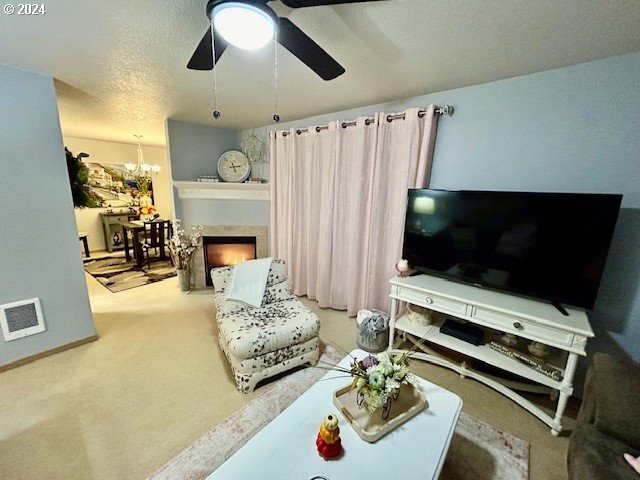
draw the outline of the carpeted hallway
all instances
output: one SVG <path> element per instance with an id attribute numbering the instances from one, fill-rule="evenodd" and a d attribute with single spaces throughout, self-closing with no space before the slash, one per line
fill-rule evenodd
<path id="1" fill-rule="evenodd" d="M 243 395 L 236 391 L 214 331 L 214 309 L 210 292 L 179 293 L 176 278 L 113 294 L 87 274 L 94 317 L 100 340 L 0 374 L 0 479 L 66 479 L 143 479 L 184 449 L 213 426 L 260 393 L 260 387 L 253 394 Z M 569 430 L 555 439 L 544 424 L 499 394 L 472 380 L 462 380 L 453 372 L 417 361 L 412 364 L 416 373 L 461 395 L 466 412 L 531 443 L 531 480 L 566 479 L 565 461 Z M 321 338 L 348 350 L 355 348 L 354 321 L 341 312 L 319 309 L 315 302 L 305 301 L 321 317 Z"/>

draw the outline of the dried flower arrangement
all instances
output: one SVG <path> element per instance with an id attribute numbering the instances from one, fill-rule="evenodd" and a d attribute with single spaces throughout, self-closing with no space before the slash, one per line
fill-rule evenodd
<path id="1" fill-rule="evenodd" d="M 176 219 L 173 225 L 173 235 L 169 242 L 169 248 L 172 259 L 176 268 L 184 270 L 190 274 L 192 260 L 195 252 L 200 246 L 202 235 L 203 226 L 199 225 L 195 225 L 191 227 L 191 233 L 187 234 L 181 226 L 181 219 Z"/>

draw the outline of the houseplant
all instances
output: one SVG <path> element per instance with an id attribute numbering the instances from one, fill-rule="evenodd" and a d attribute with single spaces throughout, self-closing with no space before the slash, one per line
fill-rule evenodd
<path id="1" fill-rule="evenodd" d="M 76 156 L 69 150 L 65 146 L 65 153 L 69 179 L 74 207 L 80 209 L 88 207 L 94 207 L 99 206 L 99 202 L 94 197 L 89 187 L 89 169 L 81 159 L 89 157 L 88 153 L 81 152 Z"/>
<path id="2" fill-rule="evenodd" d="M 190 291 L 190 280 L 193 257 L 197 249 L 200 247 L 203 227 L 200 225 L 195 225 L 191 227 L 191 233 L 187 234 L 185 230 L 181 227 L 181 219 L 176 219 L 173 226 L 173 235 L 169 242 L 169 248 L 171 256 L 176 267 L 181 291 Z"/>

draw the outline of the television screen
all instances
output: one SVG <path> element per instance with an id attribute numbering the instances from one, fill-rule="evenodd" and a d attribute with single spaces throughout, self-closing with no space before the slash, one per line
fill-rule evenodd
<path id="1" fill-rule="evenodd" d="M 416 189 L 409 191 L 405 229 L 403 257 L 408 260 L 411 267 L 420 271 L 479 286 L 516 293 L 555 302 L 592 309 L 595 301 L 622 199 L 621 195 L 599 194 L 537 193 L 477 191 L 449 191 Z"/>

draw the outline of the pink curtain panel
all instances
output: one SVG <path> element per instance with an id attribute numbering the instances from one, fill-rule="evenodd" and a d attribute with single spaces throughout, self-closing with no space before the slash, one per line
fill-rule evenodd
<path id="1" fill-rule="evenodd" d="M 313 127 L 298 135 L 295 130 L 273 132 L 270 141 L 271 165 L 271 256 L 286 259 L 295 294 L 317 300 L 320 306 L 347 311 L 350 316 L 355 316 L 359 309 L 372 308 L 389 311 L 387 280 L 395 274 L 395 264 L 401 255 L 408 188 L 426 188 L 429 184 L 433 159 L 437 121 L 430 105 L 425 116 L 420 119 L 418 107 L 406 110 L 404 120 L 387 121 L 388 113 L 376 113 L 373 122 L 366 126 L 366 117 L 358 117 L 356 126 L 343 128 L 340 120 L 328 124 L 330 129 L 318 131 Z"/>

